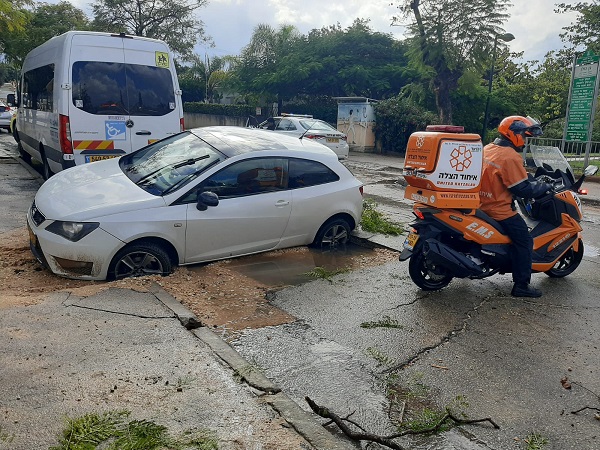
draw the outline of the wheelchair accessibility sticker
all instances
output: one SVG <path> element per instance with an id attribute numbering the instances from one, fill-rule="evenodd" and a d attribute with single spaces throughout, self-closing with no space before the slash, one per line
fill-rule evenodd
<path id="1" fill-rule="evenodd" d="M 125 122 L 105 121 L 106 140 L 126 140 L 126 127 Z"/>

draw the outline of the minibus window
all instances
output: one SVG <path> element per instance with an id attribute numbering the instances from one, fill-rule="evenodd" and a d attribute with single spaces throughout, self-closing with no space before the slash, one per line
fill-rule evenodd
<path id="1" fill-rule="evenodd" d="M 118 114 L 125 115 L 162 116 L 169 113 L 175 109 L 175 97 L 171 72 L 167 69 L 150 66 L 118 63 L 91 61 L 78 61 L 73 64 L 73 81 L 72 100 L 75 107 L 90 114 L 99 115 L 111 115 Z"/>

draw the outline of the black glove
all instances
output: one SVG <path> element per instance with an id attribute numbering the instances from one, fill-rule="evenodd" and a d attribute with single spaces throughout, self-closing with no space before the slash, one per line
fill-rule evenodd
<path id="1" fill-rule="evenodd" d="M 509 189 L 514 196 L 524 198 L 538 198 L 546 195 L 553 190 L 552 185 L 544 182 L 537 181 L 533 181 L 525 180 Z"/>

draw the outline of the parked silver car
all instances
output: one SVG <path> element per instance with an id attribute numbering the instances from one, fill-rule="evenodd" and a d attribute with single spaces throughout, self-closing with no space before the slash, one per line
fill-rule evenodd
<path id="1" fill-rule="evenodd" d="M 348 157 L 349 151 L 349 147 L 346 134 L 339 131 L 326 122 L 318 119 L 314 119 L 311 115 L 282 114 L 281 116 L 270 117 L 265 121 L 259 124 L 258 128 L 275 131 L 305 139 L 310 139 L 325 145 L 336 153 L 339 159 L 344 159 Z"/>

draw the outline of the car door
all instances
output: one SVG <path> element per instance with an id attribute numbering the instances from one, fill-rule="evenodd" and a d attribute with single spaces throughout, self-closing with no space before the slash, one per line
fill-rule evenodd
<path id="1" fill-rule="evenodd" d="M 275 248 L 279 243 L 288 223 L 292 208 L 291 193 L 287 188 L 287 160 L 283 158 L 254 158 L 235 162 L 204 180 L 187 195 L 187 224 L 185 262 L 190 263 L 224 258 L 265 251 Z M 220 200 L 217 206 L 200 211 L 196 207 L 195 198 L 199 192 L 216 192 Z"/>

